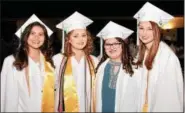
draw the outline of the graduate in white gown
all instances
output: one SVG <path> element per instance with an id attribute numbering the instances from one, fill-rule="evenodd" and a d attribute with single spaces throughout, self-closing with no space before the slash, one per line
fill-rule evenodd
<path id="1" fill-rule="evenodd" d="M 34 13 L 21 27 L 15 34 L 20 38 L 21 38 L 21 42 L 17 52 L 15 55 L 11 55 L 5 58 L 2 69 L 1 74 L 1 112 L 54 112 L 54 84 L 55 80 L 54 75 L 54 67 L 53 69 L 54 64 L 52 62 L 51 53 L 49 45 L 49 36 L 53 33 Z"/>
<path id="2" fill-rule="evenodd" d="M 85 28 L 89 25 L 93 22 L 93 21 L 76 11 L 73 14 L 63 21 L 56 26 L 58 28 L 63 30 L 63 33 L 66 33 L 65 42 L 65 48 L 62 48 L 62 52 L 57 54 L 53 57 L 54 63 L 56 67 L 55 71 L 58 79 L 57 91 L 56 100 L 56 111 L 63 112 L 61 111 L 70 112 L 88 112 L 92 111 L 93 107 L 93 86 L 95 78 L 95 70 L 97 63 L 98 65 L 98 60 L 95 56 L 91 55 L 91 53 L 93 49 L 93 43 L 92 38 L 89 31 Z M 63 42 L 64 40 L 64 34 L 63 36 Z"/>
<path id="3" fill-rule="evenodd" d="M 96 104 L 96 112 L 136 112 L 137 110 L 137 94 L 138 90 L 137 82 L 139 75 L 135 75 L 138 74 L 134 68 L 132 68 L 132 58 L 128 48 L 128 44 L 127 39 L 134 31 L 131 30 L 112 21 L 110 21 L 98 34 L 97 36 L 104 40 L 104 44 L 100 47 L 104 48 L 103 51 L 103 55 L 97 67 L 96 80 L 95 90 Z"/>
<path id="4" fill-rule="evenodd" d="M 139 98 L 138 112 L 183 112 L 183 78 L 180 63 L 178 58 L 168 45 L 162 41 L 160 41 L 161 36 L 160 35 L 160 28 L 172 19 L 173 19 L 173 16 L 169 14 L 150 3 L 146 2 L 143 6 L 134 16 L 138 22 L 138 30 L 139 46 L 138 59 L 136 63 L 140 68 L 141 73 L 142 77 L 141 81 L 141 90 Z"/>

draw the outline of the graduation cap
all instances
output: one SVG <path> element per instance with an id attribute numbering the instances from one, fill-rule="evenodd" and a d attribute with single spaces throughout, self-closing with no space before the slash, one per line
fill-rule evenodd
<path id="1" fill-rule="evenodd" d="M 143 6 L 134 16 L 135 19 L 137 19 L 137 23 L 141 22 L 142 21 L 151 21 L 156 23 L 156 25 L 157 23 L 159 27 L 161 27 L 167 23 L 172 19 L 174 18 L 173 16 L 164 11 L 159 8 L 148 2 L 146 2 Z M 137 36 L 137 44 L 137 46 L 139 42 L 138 41 L 139 40 Z"/>
<path id="2" fill-rule="evenodd" d="M 134 18 L 138 20 L 139 21 L 152 21 L 158 24 L 160 27 L 168 22 L 175 17 L 173 17 L 173 16 L 164 11 L 159 8 L 148 2 L 146 2 L 143 6 L 134 16 Z"/>
<path id="3" fill-rule="evenodd" d="M 15 34 L 17 37 L 21 38 L 21 35 L 22 33 L 28 25 L 34 22 L 38 22 L 45 26 L 47 31 L 48 36 L 51 36 L 53 32 L 53 31 L 46 26 L 34 13 L 23 25 L 19 28 Z"/>
<path id="4" fill-rule="evenodd" d="M 103 40 L 107 40 L 106 39 L 118 37 L 123 39 L 123 40 L 129 37 L 134 31 L 127 28 L 116 23 L 112 21 L 109 21 L 107 25 L 97 34 L 98 35 L 96 36 L 101 38 L 101 44 L 100 49 L 101 47 L 100 53 L 100 57 L 102 57 L 103 51 L 102 52 L 103 46 Z"/>
<path id="5" fill-rule="evenodd" d="M 87 26 L 93 23 L 93 21 L 85 16 L 76 11 L 74 13 L 63 21 L 56 25 L 56 27 L 63 30 L 62 43 L 63 41 L 62 47 L 63 45 L 62 50 L 63 53 L 64 51 L 64 32 L 68 33 L 73 30 L 78 29 L 86 29 Z"/>

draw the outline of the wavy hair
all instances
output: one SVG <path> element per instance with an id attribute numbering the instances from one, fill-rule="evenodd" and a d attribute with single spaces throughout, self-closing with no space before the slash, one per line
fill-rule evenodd
<path id="1" fill-rule="evenodd" d="M 45 27 L 45 26 L 38 22 L 34 22 L 30 24 L 25 28 L 25 29 L 21 35 L 21 39 L 20 46 L 14 55 L 15 59 L 14 63 L 13 64 L 16 68 L 17 70 L 21 70 L 26 67 L 28 66 L 28 54 L 29 50 L 27 41 L 32 29 L 34 26 L 38 26 L 42 28 L 44 32 L 44 35 L 45 39 L 43 44 L 40 48 L 40 49 L 46 60 L 47 61 L 54 67 L 54 65 L 52 59 L 53 52 L 51 46 L 51 44 L 49 40 L 49 35 L 48 37 L 47 31 Z"/>
<path id="2" fill-rule="evenodd" d="M 132 68 L 132 61 L 133 59 L 130 53 L 128 46 L 128 42 L 123 40 L 124 39 L 122 39 L 118 37 L 116 37 L 116 40 L 121 43 L 122 50 L 122 54 L 121 61 L 123 66 L 123 70 L 125 70 L 127 74 L 128 72 L 130 75 L 131 76 L 132 76 L 134 72 Z M 100 66 L 108 57 L 108 56 L 105 51 L 105 47 L 103 50 L 103 55 L 98 65 L 97 64 L 96 73 L 97 71 Z M 104 40 L 103 47 L 104 47 L 105 42 Z"/>
<path id="3" fill-rule="evenodd" d="M 85 47 L 83 49 L 85 53 L 86 56 L 87 54 L 87 56 L 91 54 L 94 49 L 93 46 L 93 38 L 91 34 L 88 30 L 86 30 L 87 36 L 87 43 Z M 64 51 L 64 55 L 68 57 L 74 54 L 73 50 L 72 52 L 71 44 L 69 42 L 70 37 L 74 30 L 72 31 L 70 31 L 67 35 L 66 33 L 65 42 L 64 49 L 65 47 Z"/>

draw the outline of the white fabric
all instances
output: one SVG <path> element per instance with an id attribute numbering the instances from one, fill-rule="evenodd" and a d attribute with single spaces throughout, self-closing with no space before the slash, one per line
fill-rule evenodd
<path id="1" fill-rule="evenodd" d="M 149 112 L 182 112 L 183 110 L 183 84 L 182 73 L 180 63 L 177 57 L 169 47 L 164 42 L 160 42 L 159 48 L 155 59 L 154 60 L 153 69 L 150 71 L 149 76 L 149 87 L 148 92 L 149 90 L 148 96 Z M 141 87 L 141 91 L 139 97 L 138 97 L 140 101 L 139 102 L 138 111 L 141 112 L 143 104 L 144 104 L 145 97 L 146 79 L 147 71 L 145 66 L 139 70 L 141 70 L 142 79 L 140 81 L 142 85 Z"/>
<path id="2" fill-rule="evenodd" d="M 85 88 L 84 90 L 85 84 L 85 67 L 84 69 L 85 65 L 85 60 L 83 56 L 80 61 L 79 63 L 74 57 L 71 58 L 72 66 L 72 71 L 75 81 L 77 89 L 77 94 L 79 95 L 78 97 L 80 105 L 80 110 L 81 112 L 85 112 L 85 93 L 84 95 Z M 87 76 L 88 80 L 87 79 L 88 83 L 87 81 L 87 87 L 89 87 L 89 86 L 90 76 Z M 88 96 L 88 100 L 89 100 L 89 96 L 91 95 L 86 95 Z M 80 70 L 79 67 L 82 67 Z M 90 92 L 89 90 L 86 92 Z M 91 88 L 87 88 L 89 89 Z"/>
<path id="3" fill-rule="evenodd" d="M 79 101 L 80 107 L 80 112 L 85 112 L 85 99 L 84 90 L 85 84 L 84 86 L 85 82 L 85 76 L 84 72 L 85 74 L 84 66 L 85 62 L 83 61 L 85 61 L 85 57 L 82 57 L 79 63 L 78 63 L 74 57 L 71 58 L 72 64 L 72 74 L 74 78 L 77 85 L 76 84 L 77 90 L 77 91 L 79 99 L 80 103 Z M 53 58 L 54 64 L 56 68 L 55 67 L 55 72 L 57 76 L 57 80 L 56 89 L 57 89 L 56 94 L 56 99 L 55 102 L 56 100 L 55 108 L 57 112 L 58 110 L 56 109 L 58 109 L 59 93 L 59 82 L 60 84 L 59 77 L 60 79 L 59 75 L 60 65 L 62 61 L 63 55 L 59 53 L 60 54 L 55 55 Z M 87 93 L 88 102 L 86 102 L 87 103 L 86 106 L 90 105 L 90 95 L 91 97 L 90 92 L 90 76 L 89 67 L 86 67 L 87 77 L 86 75 L 87 79 L 87 91 L 88 95 Z M 98 63 L 98 59 L 95 57 L 91 55 L 91 57 L 93 60 L 95 64 L 96 67 Z M 87 62 L 86 61 L 86 66 L 88 66 Z M 88 106 L 87 108 L 89 108 Z"/>
<path id="4" fill-rule="evenodd" d="M 76 11 L 74 13 L 64 20 L 55 26 L 58 27 L 56 28 L 62 29 L 66 31 L 66 33 L 68 33 L 73 30 L 76 29 L 86 29 L 86 27 L 93 23 L 93 21 L 87 17 Z"/>
<path id="5" fill-rule="evenodd" d="M 73 30 L 78 29 L 86 29 L 85 23 L 84 25 L 82 22 L 71 22 L 70 25 L 70 27 L 66 27 L 66 33 L 68 33 Z"/>
<path id="6" fill-rule="evenodd" d="M 161 27 L 167 23 L 172 19 L 174 18 L 174 17 L 161 9 L 157 7 L 149 2 L 146 2 L 142 7 L 134 16 L 134 18 L 140 21 L 152 21 L 156 23 Z"/>
<path id="7" fill-rule="evenodd" d="M 134 67 L 134 69 L 135 73 L 132 78 L 131 76 L 122 69 L 122 65 L 118 74 L 118 75 L 116 87 L 116 91 L 115 106 L 115 112 L 136 112 L 137 110 L 137 93 L 139 88 L 137 82 L 138 84 L 137 80 L 139 80 L 140 76 L 141 75 L 137 73 L 137 69 L 136 71 Z M 109 58 L 103 63 L 102 63 L 98 70 L 96 77 L 96 112 L 102 112 L 102 83 L 104 74 L 104 70 L 106 65 L 110 59 Z"/>
<path id="8" fill-rule="evenodd" d="M 21 71 L 16 70 L 16 69 L 13 65 L 14 60 L 15 60 L 13 56 L 12 55 L 5 58 L 3 65 L 3 67 L 1 73 L 1 111 L 4 112 L 41 112 L 42 92 L 41 93 L 42 89 L 44 76 L 44 62 L 41 62 L 41 66 L 39 67 L 30 57 L 28 61 L 29 67 L 29 72 L 30 86 L 30 90 L 31 94 L 29 98 L 29 95 L 26 81 L 25 74 L 25 69 L 24 69 Z"/>
<path id="9" fill-rule="evenodd" d="M 119 37 L 123 39 L 123 40 L 129 37 L 134 31 L 123 26 L 116 23 L 112 21 L 109 21 L 107 25 L 105 26 L 104 27 L 97 35 L 97 37 L 103 38 L 105 40 L 111 38 Z"/>
<path id="10" fill-rule="evenodd" d="M 47 25 L 46 27 L 46 23 L 45 25 L 34 13 L 20 28 L 16 31 L 15 35 L 20 38 L 21 38 L 21 35 L 22 33 L 28 25 L 34 22 L 38 22 L 43 25 L 44 25 L 47 31 L 48 36 L 51 36 L 53 32 Z"/>

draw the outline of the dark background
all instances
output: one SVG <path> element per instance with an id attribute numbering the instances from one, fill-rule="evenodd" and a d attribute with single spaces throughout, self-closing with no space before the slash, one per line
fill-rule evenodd
<path id="1" fill-rule="evenodd" d="M 141 1 L 1 1 L 1 22 L 0 51 L 1 58 L 0 61 L 0 71 L 4 58 L 9 55 L 12 54 L 18 45 L 19 40 L 14 34 L 20 26 L 17 26 L 16 22 L 20 20 L 26 21 L 33 13 L 37 15 L 42 21 L 52 29 L 54 33 L 52 34 L 51 38 L 53 42 L 54 53 L 56 54 L 60 52 L 61 46 L 61 37 L 58 35 L 62 32 L 55 27 L 58 23 L 69 16 L 75 11 L 77 11 L 88 17 L 94 21 L 88 28 L 94 37 L 94 41 L 95 49 L 93 53 L 95 56 L 99 56 L 99 39 L 96 35 L 110 20 L 129 28 L 135 31 L 131 36 L 136 41 L 136 21 L 133 17 L 135 13 L 139 10 L 146 1 L 146 0 Z M 172 1 L 154 0 L 149 0 L 149 2 L 153 4 L 174 16 L 184 16 L 184 1 L 182 0 L 177 1 L 177 0 Z M 184 28 L 177 28 L 177 41 L 178 45 L 184 45 Z M 184 59 L 180 59 L 183 68 L 184 63 Z"/>

